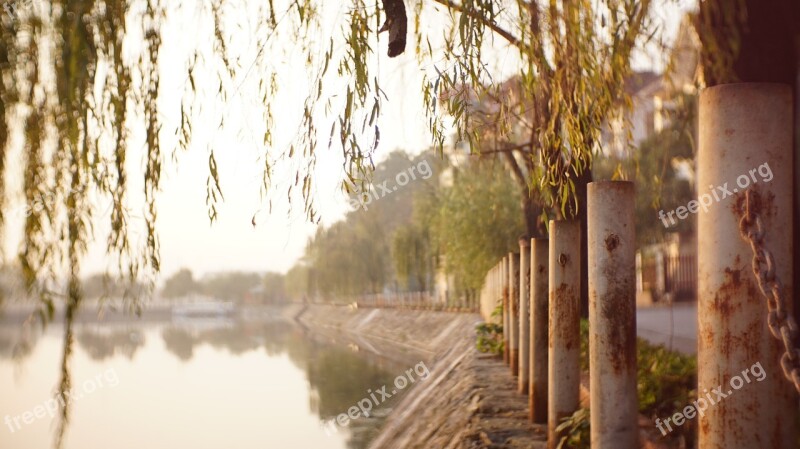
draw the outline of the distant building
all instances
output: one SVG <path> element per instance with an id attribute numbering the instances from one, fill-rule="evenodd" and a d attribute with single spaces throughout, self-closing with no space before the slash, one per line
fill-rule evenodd
<path id="1" fill-rule="evenodd" d="M 670 57 L 665 75 L 655 73 L 651 71 L 634 72 L 625 82 L 625 89 L 631 100 L 630 109 L 609 120 L 606 127 L 602 132 L 600 150 L 602 154 L 620 159 L 625 159 L 631 156 L 631 150 L 639 146 L 644 140 L 668 126 L 670 113 L 675 107 L 674 99 L 680 95 L 696 93 L 698 85 L 702 85 L 702 80 L 699 59 L 700 42 L 689 15 L 685 15 L 682 21 Z"/>

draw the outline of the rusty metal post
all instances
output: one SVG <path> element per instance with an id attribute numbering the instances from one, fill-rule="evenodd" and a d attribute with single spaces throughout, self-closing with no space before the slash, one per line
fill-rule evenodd
<path id="1" fill-rule="evenodd" d="M 497 271 L 501 265 L 499 261 L 492 269 L 492 287 L 489 293 L 491 299 L 492 307 L 492 313 L 498 304 L 502 304 L 503 301 L 498 293 L 497 284 Z M 496 322 L 499 321 L 498 325 L 499 324 L 503 324 L 503 315 L 494 318 Z"/>
<path id="2" fill-rule="evenodd" d="M 499 260 L 493 271 L 493 285 L 492 294 L 493 302 L 503 307 L 502 290 L 500 284 L 499 275 L 501 268 L 503 262 Z M 503 314 L 501 308 L 501 314 L 497 319 L 499 320 L 499 324 L 503 325 Z"/>
<path id="3" fill-rule="evenodd" d="M 530 305 L 529 301 L 530 293 L 530 240 L 526 237 L 519 240 L 520 249 L 519 288 L 519 366 L 518 389 L 520 394 L 527 395 L 529 388 L 529 365 L 530 327 Z"/>
<path id="4" fill-rule="evenodd" d="M 580 372 L 580 268 L 581 264 L 580 243 L 580 222 L 576 220 L 563 221 L 550 220 L 549 257 L 549 324 L 548 403 L 548 449 L 556 449 L 561 436 L 556 430 L 562 418 L 569 416 L 579 408 Z"/>
<path id="5" fill-rule="evenodd" d="M 764 246 L 772 254 L 774 275 L 782 281 L 785 313 L 791 315 L 793 291 L 792 226 L 792 92 L 790 86 L 774 84 L 742 83 L 715 86 L 702 91 L 699 102 L 698 201 L 702 210 L 698 211 L 698 401 L 704 400 L 706 408 L 699 417 L 698 448 L 703 449 L 787 448 L 796 447 L 797 397 L 790 382 L 785 379 L 779 360 L 784 352 L 782 343 L 772 335 L 768 323 L 768 306 L 752 268 L 753 250 L 741 235 L 739 226 L 746 213 L 746 197 L 753 199 L 750 215 L 759 217 Z"/>
<path id="6" fill-rule="evenodd" d="M 548 255 L 548 239 L 532 239 L 530 251 L 530 351 L 529 374 L 529 417 L 532 422 L 543 424 L 547 423 L 548 367 L 548 335 L 549 311 L 548 288 L 548 268 L 549 264 Z"/>
<path id="7" fill-rule="evenodd" d="M 509 321 L 510 313 L 510 304 L 508 300 L 509 295 L 508 286 L 508 257 L 504 257 L 501 263 L 500 278 L 501 291 L 503 304 L 503 328 L 504 350 L 503 359 L 504 357 L 504 363 L 509 364 L 510 362 L 510 342 L 509 338 L 510 330 L 510 325 Z"/>
<path id="8" fill-rule="evenodd" d="M 509 262 L 508 269 L 509 301 L 509 309 L 510 313 L 509 320 L 510 334 L 509 332 L 510 353 L 510 365 L 511 371 L 514 376 L 518 376 L 519 364 L 519 258 L 520 254 L 511 252 L 508 257 Z"/>
<path id="9" fill-rule="evenodd" d="M 639 443 L 637 384 L 636 330 L 636 292 L 634 183 L 622 181 L 591 182 L 588 186 L 587 233 L 588 248 L 589 316 L 590 336 L 589 340 L 591 425 L 591 449 L 638 449 Z"/>
<path id="10" fill-rule="evenodd" d="M 491 313 L 494 308 L 496 301 L 492 294 L 493 290 L 493 284 L 494 266 L 487 272 L 485 286 L 480 301 L 480 311 L 486 323 L 495 321 L 491 315 Z"/>

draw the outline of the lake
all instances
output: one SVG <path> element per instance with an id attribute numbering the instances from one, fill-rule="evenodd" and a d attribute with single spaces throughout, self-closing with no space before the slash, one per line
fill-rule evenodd
<path id="1" fill-rule="evenodd" d="M 272 447 L 364 449 L 377 433 L 394 400 L 390 398 L 372 417 L 355 419 L 347 428 L 335 425 L 335 418 L 367 395 L 367 389 L 375 390 L 391 382 L 398 368 L 355 349 L 314 340 L 306 331 L 290 322 L 273 319 L 171 317 L 162 321 L 129 319 L 103 323 L 92 322 L 76 324 L 74 349 L 69 362 L 73 399 L 63 440 L 64 449 L 235 448 L 239 449 Z M 42 333 L 27 338 L 20 323 L 0 325 L 0 418 L 4 419 L 0 431 L 0 449 L 52 449 L 59 426 L 57 390 L 62 356 L 64 325 L 52 324 Z"/>

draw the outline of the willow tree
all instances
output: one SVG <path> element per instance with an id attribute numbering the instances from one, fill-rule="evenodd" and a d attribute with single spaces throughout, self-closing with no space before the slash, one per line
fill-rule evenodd
<path id="1" fill-rule="evenodd" d="M 453 9 L 461 12 L 457 37 L 453 37 L 451 45 L 458 50 L 452 59 L 454 68 L 450 71 L 441 71 L 424 92 L 428 113 L 436 117 L 437 98 L 454 121 L 458 137 L 469 142 L 471 153 L 483 157 L 500 157 L 521 191 L 520 204 L 526 227 L 526 236 L 542 237 L 548 217 L 580 219 L 582 231 L 581 249 L 586 252 L 586 190 L 591 178 L 592 155 L 598 150 L 601 131 L 606 122 L 630 103 L 623 88 L 630 71 L 630 58 L 635 46 L 643 44 L 650 38 L 648 16 L 650 1 L 606 1 L 596 2 L 564 0 L 541 4 L 537 2 L 512 2 L 501 9 L 489 2 L 459 6 L 451 2 L 446 3 Z M 495 74 L 487 71 L 482 50 L 487 33 L 513 49 L 519 60 L 516 72 Z M 583 313 L 588 313 L 588 260 L 582 260 L 581 300 Z M 431 121 L 431 133 L 443 143 L 445 128 L 442 119 Z M 503 83 L 494 82 L 499 76 L 508 76 Z"/>

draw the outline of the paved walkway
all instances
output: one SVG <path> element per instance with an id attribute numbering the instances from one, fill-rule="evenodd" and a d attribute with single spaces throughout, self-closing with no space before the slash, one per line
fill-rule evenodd
<path id="1" fill-rule="evenodd" d="M 492 448 L 546 448 L 546 425 L 531 424 L 528 420 L 528 397 L 518 393 L 516 380 L 511 374 L 510 369 L 495 357 L 481 354 L 470 362 L 475 374 L 475 383 L 479 386 L 476 396 L 480 398 L 476 405 L 476 410 L 473 419 L 474 427 L 466 440 L 472 443 L 469 447 Z"/>

